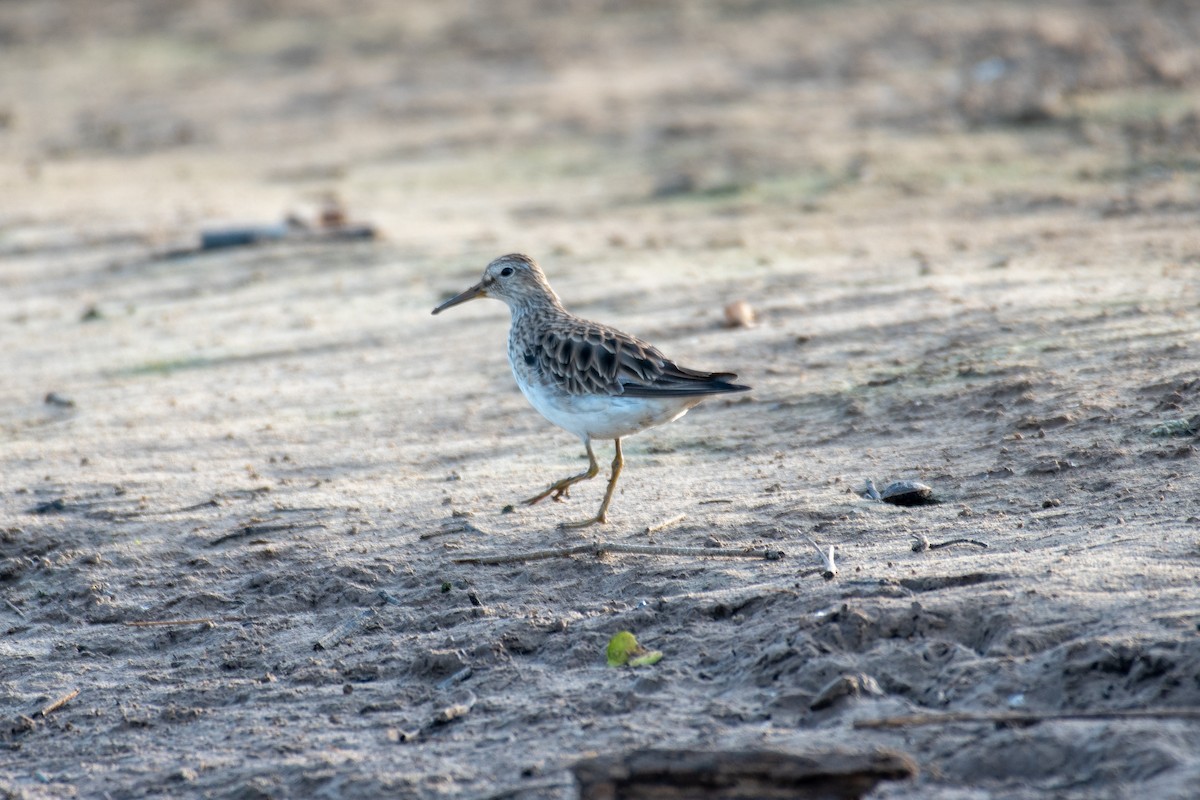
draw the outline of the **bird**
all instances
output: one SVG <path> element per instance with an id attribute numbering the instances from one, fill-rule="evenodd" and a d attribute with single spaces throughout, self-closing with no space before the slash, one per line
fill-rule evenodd
<path id="1" fill-rule="evenodd" d="M 583 319 L 567 311 L 534 258 L 513 252 L 490 261 L 477 283 L 432 309 L 433 315 L 478 298 L 496 298 L 506 303 L 512 315 L 507 350 L 515 382 L 530 404 L 549 421 L 582 439 L 589 462 L 587 470 L 560 480 L 522 503 L 532 506 L 548 497 L 563 501 L 574 484 L 594 478 L 600 472 L 592 441 L 613 440 L 615 451 L 605 495 L 597 514 L 583 521 L 562 523 L 562 528 L 579 528 L 605 523 L 616 485 L 624 465 L 622 438 L 676 420 L 707 397 L 749 391 L 751 387 L 734 383 L 736 373 L 699 371 L 678 365 L 648 343 L 608 325 Z"/>

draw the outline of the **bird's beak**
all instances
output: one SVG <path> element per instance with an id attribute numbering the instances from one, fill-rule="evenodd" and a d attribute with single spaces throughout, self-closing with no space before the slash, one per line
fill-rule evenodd
<path id="1" fill-rule="evenodd" d="M 485 286 L 480 282 L 448 300 L 431 311 L 432 315 L 436 315 L 449 308 L 466 302 L 474 299 L 487 296 L 487 292 Z"/>

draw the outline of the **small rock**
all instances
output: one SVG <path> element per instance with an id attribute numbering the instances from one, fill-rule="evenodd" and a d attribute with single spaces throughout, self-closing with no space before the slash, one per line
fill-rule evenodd
<path id="1" fill-rule="evenodd" d="M 903 506 L 915 506 L 935 504 L 939 502 L 933 497 L 933 489 L 925 484 L 915 481 L 898 481 L 890 484 L 880 492 L 882 502 Z"/>
<path id="2" fill-rule="evenodd" d="M 868 479 L 859 495 L 865 498 L 885 502 L 890 504 L 909 507 L 940 504 L 939 500 L 934 497 L 933 489 L 927 485 L 920 482 L 907 480 L 894 482 L 885 487 L 882 491 L 877 490 L 872 480 Z"/>
<path id="3" fill-rule="evenodd" d="M 45 396 L 44 401 L 45 405 L 50 405 L 62 408 L 74 408 L 76 404 L 72 399 L 57 392 L 51 391 Z"/>
<path id="4" fill-rule="evenodd" d="M 811 709 L 815 711 L 829 707 L 845 698 L 858 698 L 864 696 L 884 696 L 885 692 L 874 678 L 864 673 L 851 673 L 839 676 L 822 688 L 810 705 Z"/>
<path id="5" fill-rule="evenodd" d="M 728 304 L 724 307 L 725 327 L 730 328 L 748 328 L 757 325 L 757 316 L 753 308 L 747 301 L 739 299 Z"/>
<path id="6" fill-rule="evenodd" d="M 440 710 L 435 716 L 433 722 L 436 725 L 446 724 L 454 720 L 466 716 L 470 711 L 472 706 L 462 703 L 458 703 L 446 707 Z"/>
<path id="7" fill-rule="evenodd" d="M 63 498 L 58 498 L 40 503 L 30 509 L 30 513 L 39 514 L 47 514 L 63 512 L 67 510 L 67 504 Z"/>

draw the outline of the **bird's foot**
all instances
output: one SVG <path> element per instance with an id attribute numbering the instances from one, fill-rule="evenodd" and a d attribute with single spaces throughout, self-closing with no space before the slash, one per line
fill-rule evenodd
<path id="1" fill-rule="evenodd" d="M 558 493 L 562 489 L 556 485 L 553 485 L 541 493 L 520 502 L 525 505 L 535 505 L 549 496 L 554 495 L 555 500 L 559 500 Z"/>
<path id="2" fill-rule="evenodd" d="M 558 525 L 559 529 L 579 529 L 588 527 L 595 524 L 606 524 L 607 520 L 605 515 L 601 514 L 589 519 L 575 522 L 563 522 Z"/>
<path id="3" fill-rule="evenodd" d="M 542 492 L 521 502 L 526 505 L 534 505 L 548 497 L 555 501 L 560 502 L 570 497 L 570 489 L 572 485 L 583 478 L 579 476 L 575 476 L 555 483 Z"/>

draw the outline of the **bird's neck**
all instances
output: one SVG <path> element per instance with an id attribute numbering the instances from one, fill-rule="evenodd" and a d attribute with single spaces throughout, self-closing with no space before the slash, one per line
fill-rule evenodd
<path id="1" fill-rule="evenodd" d="M 568 314 L 556 294 L 551 290 L 547 290 L 547 295 L 533 299 L 509 303 L 513 324 L 532 318 L 547 316 L 555 316 Z"/>

